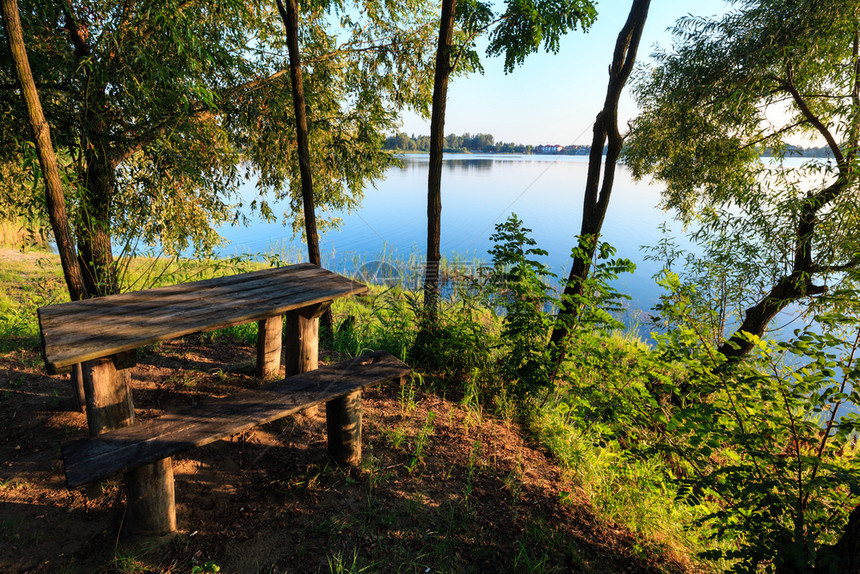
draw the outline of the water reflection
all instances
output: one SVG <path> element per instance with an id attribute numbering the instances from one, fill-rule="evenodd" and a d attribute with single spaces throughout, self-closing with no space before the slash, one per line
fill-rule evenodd
<path id="1" fill-rule="evenodd" d="M 470 173 L 489 172 L 501 162 L 527 162 L 531 156 L 524 156 L 512 154 L 492 155 L 455 154 L 450 153 L 443 156 L 443 172 L 455 172 Z M 398 157 L 402 163 L 401 171 L 407 172 L 412 171 L 418 171 L 427 172 L 430 157 L 426 154 L 406 154 Z"/>
<path id="2" fill-rule="evenodd" d="M 443 168 L 447 171 L 483 172 L 488 172 L 492 170 L 495 160 L 488 158 L 465 158 L 463 159 L 458 159 L 453 161 L 443 162 Z"/>

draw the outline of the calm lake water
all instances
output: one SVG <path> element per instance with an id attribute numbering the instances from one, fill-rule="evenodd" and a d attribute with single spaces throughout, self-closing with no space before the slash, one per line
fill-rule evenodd
<path id="1" fill-rule="evenodd" d="M 449 154 L 444 159 L 442 181 L 442 232 L 441 246 L 443 257 L 457 258 L 470 264 L 476 260 L 488 261 L 494 225 L 505 220 L 512 212 L 517 214 L 540 247 L 549 252 L 546 262 L 556 274 L 565 278 L 569 272 L 571 248 L 580 226 L 583 192 L 587 168 L 587 156 L 565 156 Z M 423 261 L 426 247 L 426 196 L 428 155 L 405 155 L 403 168 L 391 168 L 375 188 L 367 189 L 360 209 L 351 214 L 337 214 L 344 219 L 340 229 L 320 235 L 324 266 L 341 271 L 352 271 L 362 262 L 384 259 Z M 610 207 L 604 225 L 604 239 L 617 248 L 619 257 L 627 257 L 637 264 L 637 272 L 618 281 L 618 289 L 634 297 L 629 303 L 632 310 L 650 310 L 661 292 L 651 277 L 659 270 L 656 263 L 644 261 L 640 246 L 656 244 L 661 235 L 659 225 L 672 219 L 658 208 L 660 187 L 646 182 L 634 182 L 625 168 L 619 166 Z M 225 255 L 283 252 L 298 260 L 306 259 L 306 248 L 300 239 L 292 237 L 291 229 L 282 225 L 257 222 L 250 227 L 225 227 L 218 230 L 230 243 L 220 251 Z M 254 196 L 253 182 L 244 189 L 249 200 Z M 680 224 L 674 223 L 671 228 L 680 232 Z"/>

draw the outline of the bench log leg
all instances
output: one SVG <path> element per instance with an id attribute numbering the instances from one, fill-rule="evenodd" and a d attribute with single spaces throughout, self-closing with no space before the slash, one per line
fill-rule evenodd
<path id="1" fill-rule="evenodd" d="M 128 534 L 134 536 L 161 536 L 176 530 L 176 516 L 172 462 L 172 458 L 168 457 L 159 461 L 141 466 L 125 474 L 127 504 L 126 527 Z"/>
<path id="2" fill-rule="evenodd" d="M 258 322 L 257 358 L 256 371 L 257 377 L 266 378 L 276 377 L 279 373 L 281 362 L 283 331 L 283 320 L 281 316 L 275 316 Z"/>
<path id="3" fill-rule="evenodd" d="M 79 363 L 71 366 L 71 380 L 75 395 L 77 405 L 80 411 L 86 413 L 86 394 L 84 384 L 84 380 L 82 364 Z"/>
<path id="4" fill-rule="evenodd" d="M 361 460 L 361 428 L 362 410 L 361 389 L 326 403 L 326 412 L 328 443 L 328 451 L 330 455 L 338 464 L 347 465 L 357 465 Z"/>

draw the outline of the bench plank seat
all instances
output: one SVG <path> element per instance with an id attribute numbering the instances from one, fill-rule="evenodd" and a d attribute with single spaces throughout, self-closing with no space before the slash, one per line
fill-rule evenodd
<path id="1" fill-rule="evenodd" d="M 43 307 L 38 312 L 44 359 L 49 372 L 82 362 L 133 350 L 146 345 L 198 332 L 215 330 L 284 314 L 289 311 L 351 295 L 367 293 L 366 286 L 311 264 L 299 264 L 224 277 Z"/>
<path id="2" fill-rule="evenodd" d="M 327 366 L 224 398 L 207 400 L 190 409 L 162 416 L 157 419 L 107 432 L 96 438 L 78 441 L 63 448 L 67 484 L 70 488 L 93 482 L 111 474 L 163 459 L 197 446 L 201 446 L 234 434 L 297 412 L 308 407 L 346 395 L 363 387 L 387 380 L 397 379 L 410 373 L 411 368 L 386 352 L 378 351 L 350 360 Z"/>

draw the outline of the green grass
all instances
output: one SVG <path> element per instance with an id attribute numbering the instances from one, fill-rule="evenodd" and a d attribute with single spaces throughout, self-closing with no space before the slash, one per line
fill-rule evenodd
<path id="1" fill-rule="evenodd" d="M 68 300 L 58 259 L 52 254 L 45 252 L 29 252 L 29 257 L 4 261 L 0 274 L 0 352 L 8 352 L 22 347 L 31 346 L 38 343 L 38 324 L 36 308 Z"/>
<path id="2" fill-rule="evenodd" d="M 27 249 L 46 250 L 48 246 L 48 239 L 43 233 L 47 231 L 43 226 L 34 226 L 43 228 L 34 230 L 33 225 L 29 225 L 23 220 L 14 221 L 2 220 L 0 223 L 0 246 L 8 247 L 18 249 Z"/>
<path id="3" fill-rule="evenodd" d="M 29 249 L 26 253 L 27 257 L 17 257 L 5 260 L 0 269 L 0 353 L 38 344 L 39 330 L 36 309 L 43 306 L 69 301 L 59 258 L 56 254 L 36 249 Z M 127 291 L 205 279 L 263 268 L 267 265 L 262 262 L 233 259 L 204 261 L 133 258 L 121 270 L 121 291 Z M 208 336 L 228 336 L 252 343 L 256 341 L 257 331 L 256 322 L 226 329 Z"/>
<path id="4" fill-rule="evenodd" d="M 645 458 L 631 456 L 616 442 L 608 442 L 596 429 L 582 430 L 588 425 L 571 419 L 564 393 L 558 393 L 539 410 L 535 410 L 529 420 L 531 433 L 558 459 L 606 524 L 620 524 L 639 535 L 642 541 L 638 547 L 643 555 L 670 552 L 680 556 L 693 556 L 707 548 L 706 531 L 690 527 L 707 510 L 677 502 L 677 493 L 666 478 L 672 472 L 659 457 Z M 444 304 L 442 336 L 432 351 L 437 355 L 428 359 L 414 349 L 420 301 L 417 294 L 401 290 L 376 288 L 366 298 L 339 300 L 334 307 L 336 321 L 346 322 L 348 329 L 334 335 L 335 344 L 353 355 L 367 348 L 384 348 L 400 356 L 429 375 L 432 381 L 424 384 L 429 388 L 448 382 L 462 393 L 462 403 L 479 418 L 485 409 L 497 416 L 510 420 L 514 418 L 514 409 L 505 394 L 493 351 L 484 343 L 499 333 L 500 319 L 473 301 L 452 298 Z M 613 384 L 619 386 L 635 384 L 625 377 L 638 354 L 649 352 L 648 346 L 634 335 L 616 332 L 594 334 L 583 341 L 582 347 L 571 352 L 574 364 L 567 365 L 577 385 L 605 385 L 608 375 L 616 378 Z M 515 563 L 529 571 L 543 572 L 546 556 L 526 544 L 516 554 Z M 405 437 L 395 428 L 389 432 L 389 442 L 398 448 Z M 464 500 L 469 501 L 471 479 L 478 470 L 470 465 Z M 418 466 L 421 448 L 410 457 L 409 471 Z M 514 473 L 505 480 L 513 493 L 518 483 Z"/>
<path id="5" fill-rule="evenodd" d="M 642 536 L 650 551 L 670 550 L 680 555 L 693 556 L 708 546 L 705 530 L 690 528 L 696 519 L 704 515 L 706 509 L 675 502 L 678 493 L 664 478 L 671 473 L 662 460 L 656 457 L 646 460 L 630 456 L 616 443 L 607 442 L 604 436 L 582 432 L 568 423 L 565 411 L 554 405 L 546 405 L 531 422 L 533 431 L 541 444 L 545 445 L 571 476 L 574 482 L 604 522 L 619 524 Z"/>
<path id="6" fill-rule="evenodd" d="M 474 296 L 456 291 L 444 303 L 433 341 L 416 344 L 422 301 L 419 293 L 400 288 L 372 287 L 368 296 L 338 299 L 332 307 L 335 330 L 329 337 L 332 349 L 352 357 L 370 349 L 384 349 L 413 365 L 424 377 L 410 380 L 400 391 L 400 406 L 405 415 L 414 409 L 417 386 L 458 397 L 477 424 L 486 413 L 513 421 L 516 409 L 507 395 L 492 342 L 499 334 L 501 318 Z M 663 477 L 671 472 L 659 458 L 645 459 L 628 457 L 624 449 L 581 421 L 571 421 L 571 410 L 562 393 L 558 393 L 530 418 L 530 430 L 570 474 L 605 523 L 619 523 L 640 535 L 642 554 L 670 551 L 689 557 L 704 548 L 704 533 L 688 528 L 703 511 L 674 501 L 677 494 Z M 46 253 L 36 266 L 25 261 L 8 263 L 0 271 L 0 351 L 4 352 L 38 343 L 37 307 L 67 300 L 58 258 Z M 478 560 L 481 549 L 470 542 L 472 484 L 480 476 L 481 443 L 476 441 L 468 462 L 468 480 L 462 503 L 442 505 L 431 511 L 415 500 L 404 501 L 404 511 L 408 516 L 428 515 L 435 530 L 422 547 L 391 548 L 391 555 L 404 561 L 396 570 L 411 571 L 433 566 L 433 571 L 462 571 L 463 561 Z M 625 365 L 647 350 L 643 343 L 624 334 L 590 338 L 584 347 L 574 352 L 576 385 L 597 385 L 611 376 L 624 385 Z M 263 267 L 265 263 L 234 260 L 192 262 L 138 259 L 128 262 L 124 283 L 129 288 L 169 284 L 218 276 Z M 511 571 L 551 572 L 560 552 L 575 564 L 580 560 L 578 550 L 555 538 L 553 530 L 534 523 L 510 552 Z M 420 474 L 426 447 L 433 435 L 435 421 L 428 415 L 416 436 L 396 427 L 388 431 L 384 440 L 406 457 L 406 472 Z M 328 564 L 330 572 L 371 572 L 379 565 L 352 548 L 330 554 Z M 330 480 L 346 480 L 339 470 L 321 467 L 307 475 L 305 484 L 284 485 L 286 490 L 316 489 Z M 205 335 L 214 338 L 227 336 L 253 344 L 256 339 L 256 323 Z M 141 564 L 135 555 L 118 555 L 115 570 L 134 573 Z M 370 489 L 384 487 L 388 474 L 384 469 L 366 467 Z M 352 525 L 334 517 L 315 526 L 333 536 Z M 387 523 L 370 496 L 365 528 Z M 514 471 L 503 477 L 505 487 L 518 499 L 521 482 Z M 464 552 L 464 559 L 451 552 L 453 546 Z"/>

